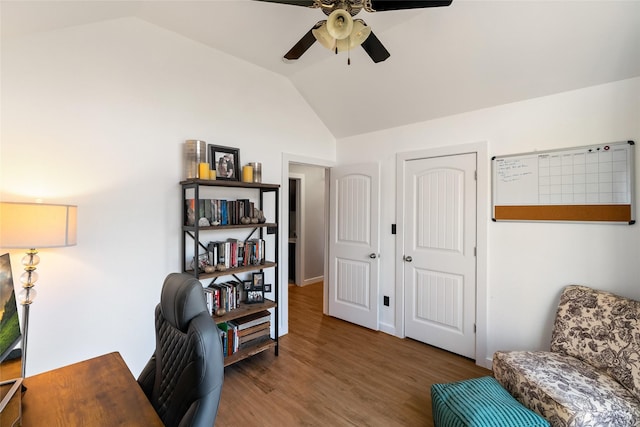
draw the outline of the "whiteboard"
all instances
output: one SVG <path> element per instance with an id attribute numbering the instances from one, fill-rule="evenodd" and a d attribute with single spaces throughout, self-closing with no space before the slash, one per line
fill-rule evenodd
<path id="1" fill-rule="evenodd" d="M 554 150 L 494 157 L 492 161 L 492 199 L 494 220 L 600 221 L 634 223 L 634 173 L 635 145 L 633 141 L 619 142 Z"/>

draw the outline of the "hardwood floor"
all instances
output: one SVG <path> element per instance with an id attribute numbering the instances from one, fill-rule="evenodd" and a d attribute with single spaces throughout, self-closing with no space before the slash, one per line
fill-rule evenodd
<path id="1" fill-rule="evenodd" d="M 372 331 L 322 314 L 322 283 L 303 287 L 289 286 L 289 333 L 281 338 L 278 358 L 270 350 L 226 368 L 225 379 L 216 426 L 279 426 L 433 426 L 431 409 L 430 386 L 434 383 L 443 383 L 488 375 L 492 372 L 477 366 L 470 360 L 410 339 L 401 339 L 382 332 Z"/>

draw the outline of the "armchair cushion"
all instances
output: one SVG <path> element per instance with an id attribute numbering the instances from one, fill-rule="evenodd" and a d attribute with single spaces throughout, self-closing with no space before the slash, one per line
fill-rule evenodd
<path id="1" fill-rule="evenodd" d="M 603 370 L 597 370 L 579 359 L 550 352 L 510 351 L 508 352 L 495 352 L 493 360 L 493 369 L 495 377 L 500 379 L 500 383 L 520 402 L 544 416 L 554 426 L 636 426 L 640 424 L 640 404 L 629 390 L 622 386 Z"/>
<path id="2" fill-rule="evenodd" d="M 574 357 L 598 369 L 604 370 L 632 393 L 636 398 L 640 399 L 640 302 L 588 287 L 574 285 L 567 288 L 561 295 L 551 341 L 551 351 Z"/>

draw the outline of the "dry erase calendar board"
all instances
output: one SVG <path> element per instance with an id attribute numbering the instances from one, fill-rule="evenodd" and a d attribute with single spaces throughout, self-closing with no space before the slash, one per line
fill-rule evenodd
<path id="1" fill-rule="evenodd" d="M 598 145 L 577 147 L 565 149 L 492 157 L 492 183 L 493 221 L 579 221 L 583 222 L 598 221 L 633 224 L 635 220 L 634 205 L 634 141 L 626 141 Z"/>

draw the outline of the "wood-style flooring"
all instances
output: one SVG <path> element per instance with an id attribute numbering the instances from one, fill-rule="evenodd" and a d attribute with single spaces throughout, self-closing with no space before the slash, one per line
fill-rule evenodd
<path id="1" fill-rule="evenodd" d="M 278 358 L 270 350 L 225 368 L 225 377 L 216 427 L 240 426 L 244 427 L 263 426 L 433 426 L 430 391 L 430 385 L 489 375 L 491 371 L 480 367 L 470 360 L 410 339 L 401 339 L 382 332 L 373 331 L 322 314 L 322 283 L 303 287 L 289 286 L 289 333 L 281 338 Z"/>

